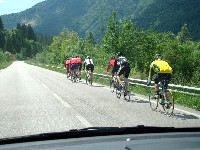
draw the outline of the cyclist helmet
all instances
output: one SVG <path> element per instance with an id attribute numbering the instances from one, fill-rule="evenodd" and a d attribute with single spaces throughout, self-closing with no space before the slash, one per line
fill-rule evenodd
<path id="1" fill-rule="evenodd" d="M 162 59 L 162 55 L 160 54 L 156 54 L 154 57 L 154 59 Z"/>
<path id="2" fill-rule="evenodd" d="M 115 56 L 112 56 L 111 59 L 115 59 Z"/>
<path id="3" fill-rule="evenodd" d="M 87 56 L 86 59 L 90 59 L 90 56 Z"/>
<path id="4" fill-rule="evenodd" d="M 121 56 L 123 56 L 123 52 L 121 51 L 122 52 L 118 52 L 118 57 Z"/>

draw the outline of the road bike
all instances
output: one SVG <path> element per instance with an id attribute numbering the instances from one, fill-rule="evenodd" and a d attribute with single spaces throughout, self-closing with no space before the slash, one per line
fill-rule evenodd
<path id="1" fill-rule="evenodd" d="M 86 84 L 89 85 L 87 84 L 92 85 L 92 81 L 93 83 L 91 76 L 91 69 L 90 69 L 86 71 Z"/>
<path id="2" fill-rule="evenodd" d="M 118 82 L 116 75 L 114 75 L 113 80 L 111 77 L 110 84 L 110 88 L 112 93 L 116 92 L 116 90 L 118 86 L 119 83 Z"/>
<path id="3" fill-rule="evenodd" d="M 79 82 L 80 77 L 79 76 L 79 69 L 80 68 L 76 69 L 75 70 L 72 77 L 71 81 L 74 82 Z"/>
<path id="4" fill-rule="evenodd" d="M 126 81 L 124 75 L 123 76 L 122 81 L 122 85 L 121 87 L 117 79 L 116 78 L 116 82 L 117 82 L 115 86 L 116 86 L 116 89 L 115 90 L 117 98 L 119 98 L 120 99 L 123 94 L 124 100 L 129 101 L 130 101 L 130 95 L 131 95 L 130 91 L 126 90 Z"/>
<path id="5" fill-rule="evenodd" d="M 160 94 L 159 96 L 155 96 L 155 90 L 154 88 L 150 88 L 149 96 L 149 100 L 150 106 L 153 111 L 156 111 L 158 107 L 158 105 L 161 105 L 164 111 L 164 112 L 167 116 L 171 116 L 173 115 L 174 107 L 174 97 L 171 90 L 170 89 L 166 89 L 164 88 L 167 83 L 169 83 L 169 81 L 165 79 L 162 79 L 160 83 L 160 86 L 162 90 L 161 89 Z"/>

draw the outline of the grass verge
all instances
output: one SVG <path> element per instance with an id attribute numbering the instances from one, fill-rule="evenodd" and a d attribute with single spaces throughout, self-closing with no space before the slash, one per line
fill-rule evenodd
<path id="1" fill-rule="evenodd" d="M 9 66 L 14 62 L 12 61 L 7 61 L 9 62 L 5 61 L 7 62 L 1 62 L 0 65 L 0 70 L 3 69 L 7 68 Z"/>

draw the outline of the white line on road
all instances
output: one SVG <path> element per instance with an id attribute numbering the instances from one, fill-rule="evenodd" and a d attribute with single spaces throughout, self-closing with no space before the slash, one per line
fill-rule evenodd
<path id="1" fill-rule="evenodd" d="M 42 82 L 42 86 L 43 86 L 47 89 L 49 88 L 43 83 Z"/>
<path id="2" fill-rule="evenodd" d="M 183 110 L 178 108 L 174 108 L 175 110 L 183 112 L 197 117 L 200 118 L 200 115 L 193 113 L 192 113 L 188 111 Z M 150 100 L 137 96 L 133 96 L 135 97 L 145 101 L 149 101 Z M 105 87 L 105 89 L 109 89 L 110 91 L 110 88 Z"/>
<path id="3" fill-rule="evenodd" d="M 193 113 L 192 113 L 188 111 L 183 110 L 178 108 L 174 108 L 175 110 L 183 112 L 189 114 L 193 115 L 199 118 L 200 118 L 200 115 Z M 149 100 L 142 98 L 143 97 L 133 96 L 142 100 L 149 101 Z"/>
<path id="4" fill-rule="evenodd" d="M 87 127 L 92 127 L 92 126 L 84 117 L 80 116 L 76 116 L 76 117 L 81 123 Z"/>
<path id="5" fill-rule="evenodd" d="M 69 108 L 71 106 L 60 97 L 56 94 L 55 93 L 53 94 L 56 99 L 66 107 Z"/>

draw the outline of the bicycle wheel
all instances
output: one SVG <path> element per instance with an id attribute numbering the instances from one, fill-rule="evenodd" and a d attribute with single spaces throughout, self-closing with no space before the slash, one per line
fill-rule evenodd
<path id="1" fill-rule="evenodd" d="M 110 82 L 110 87 L 112 94 L 115 90 L 115 85 L 116 83 L 114 82 L 116 81 L 111 79 Z"/>
<path id="2" fill-rule="evenodd" d="M 164 101 L 163 108 L 166 115 L 169 116 L 173 115 L 174 107 L 174 98 L 171 91 L 170 90 L 166 90 L 164 93 L 164 98 L 165 100 Z"/>
<path id="3" fill-rule="evenodd" d="M 126 91 L 125 93 L 124 91 L 124 98 L 128 103 L 130 100 L 130 95 L 131 95 L 130 91 Z"/>
<path id="4" fill-rule="evenodd" d="M 121 96 L 121 90 L 123 90 L 119 88 L 119 84 L 118 87 L 116 89 L 116 94 L 117 98 L 120 98 Z"/>
<path id="5" fill-rule="evenodd" d="M 157 109 L 158 105 L 158 98 L 155 97 L 155 90 L 152 88 L 151 87 L 149 94 L 149 101 L 151 109 L 154 111 Z"/>

